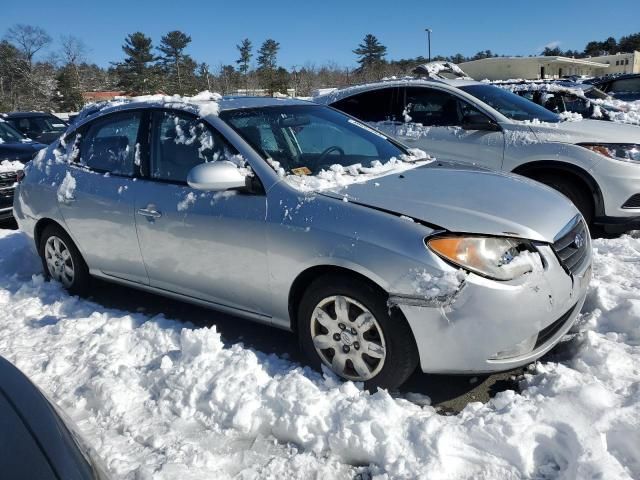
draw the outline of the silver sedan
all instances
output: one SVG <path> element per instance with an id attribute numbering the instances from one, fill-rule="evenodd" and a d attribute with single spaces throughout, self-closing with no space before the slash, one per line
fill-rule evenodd
<path id="1" fill-rule="evenodd" d="M 14 210 L 19 226 L 30 237 L 43 262 L 45 274 L 75 293 L 86 293 L 93 276 L 214 308 L 297 333 L 302 348 L 315 368 L 324 365 L 342 378 L 364 382 L 367 387 L 396 388 L 419 366 L 425 372 L 488 372 L 508 369 L 531 362 L 552 348 L 572 325 L 584 301 L 591 270 L 590 237 L 581 215 L 565 197 L 541 184 L 516 176 L 439 161 L 418 150 L 408 149 L 362 123 L 331 108 L 301 101 L 259 98 L 223 98 L 203 94 L 193 98 L 154 97 L 86 110 L 64 136 L 30 163 L 16 191 Z"/>

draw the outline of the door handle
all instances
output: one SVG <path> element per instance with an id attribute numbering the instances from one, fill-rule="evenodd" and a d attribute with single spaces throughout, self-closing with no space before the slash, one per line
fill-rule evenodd
<path id="1" fill-rule="evenodd" d="M 149 218 L 159 218 L 163 215 L 160 212 L 152 208 L 141 208 L 137 210 L 137 213 L 142 216 Z"/>

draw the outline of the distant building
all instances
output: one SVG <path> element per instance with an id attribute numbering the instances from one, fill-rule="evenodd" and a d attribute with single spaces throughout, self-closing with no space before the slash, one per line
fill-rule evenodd
<path id="1" fill-rule="evenodd" d="M 460 63 L 459 67 L 468 75 L 477 80 L 493 80 L 558 78 L 570 75 L 577 75 L 600 76 L 609 72 L 609 66 L 604 62 L 599 62 L 594 59 L 582 59 L 559 56 L 538 56 L 534 57 L 493 57 Z"/>
<path id="2" fill-rule="evenodd" d="M 461 63 L 460 68 L 471 77 L 477 80 L 504 80 L 520 78 L 533 80 L 538 79 L 560 78 L 564 76 L 574 75 L 587 76 L 599 76 L 614 73 L 640 73 L 640 51 L 635 51 L 631 53 L 618 53 L 614 55 L 580 58 L 557 56 L 513 57 L 493 57 Z"/>
<path id="3" fill-rule="evenodd" d="M 110 101 L 117 97 L 126 96 L 126 92 L 122 91 L 94 91 L 92 92 L 83 92 L 82 96 L 85 102 L 85 103 L 105 101 Z"/>
<path id="4" fill-rule="evenodd" d="M 632 53 L 619 53 L 612 55 L 593 57 L 588 59 L 592 61 L 609 65 L 606 73 L 640 73 L 640 51 L 635 51 Z"/>

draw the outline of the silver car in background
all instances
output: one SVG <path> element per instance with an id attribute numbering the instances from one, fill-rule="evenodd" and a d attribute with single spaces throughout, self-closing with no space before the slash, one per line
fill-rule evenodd
<path id="1" fill-rule="evenodd" d="M 546 184 L 567 196 L 579 209 L 592 230 L 619 233 L 640 228 L 640 127 L 590 119 L 570 121 L 524 98 L 496 86 L 463 78 L 408 78 L 399 80 L 389 80 L 330 91 L 313 99 L 318 103 L 328 105 L 353 116 L 405 144 L 423 149 L 441 159 L 450 159 L 492 169 L 516 173 Z"/>
<path id="2" fill-rule="evenodd" d="M 261 98 L 221 98 L 202 95 L 193 98 L 157 97 L 97 108 L 80 118 L 59 143 L 52 145 L 27 167 L 13 206 L 20 228 L 30 236 L 42 259 L 46 274 L 77 294 L 88 290 L 90 275 L 199 304 L 296 332 L 312 366 L 325 365 L 342 378 L 364 382 L 367 387 L 397 388 L 419 365 L 424 372 L 489 372 L 509 369 L 533 361 L 553 347 L 572 325 L 584 301 L 592 265 L 588 229 L 577 209 L 558 192 L 521 177 L 435 161 L 419 150 L 409 150 L 377 131 L 334 109 L 302 101 Z"/>

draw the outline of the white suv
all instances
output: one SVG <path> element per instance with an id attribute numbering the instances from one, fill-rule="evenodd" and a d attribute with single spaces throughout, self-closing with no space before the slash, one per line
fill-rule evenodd
<path id="1" fill-rule="evenodd" d="M 314 101 L 331 106 L 363 121 L 407 145 L 421 148 L 443 160 L 451 158 L 489 168 L 515 172 L 547 184 L 569 197 L 579 209 L 591 226 L 603 227 L 606 232 L 617 233 L 640 228 L 640 127 L 557 115 L 530 101 L 503 89 L 488 84 L 465 79 L 411 79 L 386 81 L 331 91 L 315 97 Z"/>

